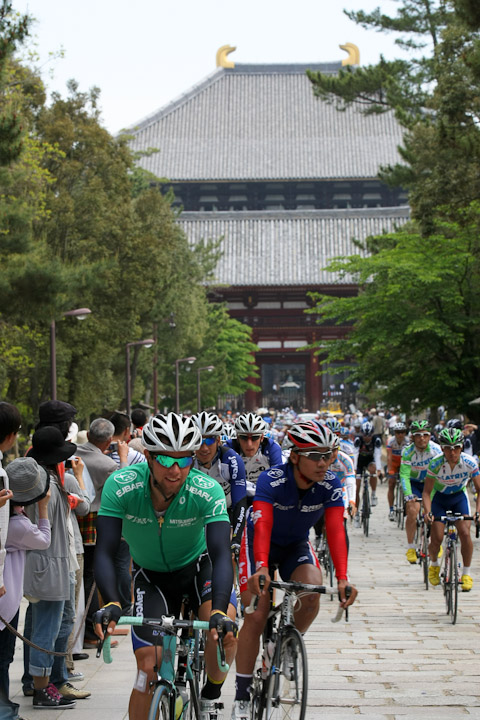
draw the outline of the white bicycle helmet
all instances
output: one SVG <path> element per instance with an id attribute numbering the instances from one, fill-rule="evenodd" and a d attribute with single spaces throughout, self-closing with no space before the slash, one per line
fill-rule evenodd
<path id="1" fill-rule="evenodd" d="M 401 422 L 398 422 L 394 424 L 392 429 L 393 429 L 394 432 L 407 432 L 407 427 L 405 423 Z"/>
<path id="2" fill-rule="evenodd" d="M 368 421 L 364 421 L 361 427 L 362 431 L 364 435 L 369 436 L 373 434 L 374 427 L 372 422 Z"/>
<path id="3" fill-rule="evenodd" d="M 203 437 L 204 436 L 219 436 L 223 434 L 224 425 L 217 415 L 204 411 L 192 416 L 192 418 L 198 427 Z"/>
<path id="4" fill-rule="evenodd" d="M 253 413 L 243 413 L 235 419 L 235 427 L 237 434 L 263 434 L 266 429 L 266 424 L 260 416 Z"/>
<path id="5" fill-rule="evenodd" d="M 295 448 L 299 450 L 305 450 L 323 447 L 334 449 L 337 447 L 338 438 L 328 427 L 315 424 L 304 423 L 294 425 L 286 431 L 287 436 Z"/>
<path id="6" fill-rule="evenodd" d="M 237 434 L 234 425 L 231 423 L 224 423 L 223 428 L 222 438 L 222 442 L 224 442 L 229 439 L 236 439 Z"/>
<path id="7" fill-rule="evenodd" d="M 146 426 L 143 427 L 142 436 L 142 442 L 145 448 L 151 452 L 175 452 L 194 451 L 200 448 L 202 441 L 202 436 L 200 431 L 193 418 L 181 416 L 171 412 L 166 415 L 160 414 L 152 417 Z"/>

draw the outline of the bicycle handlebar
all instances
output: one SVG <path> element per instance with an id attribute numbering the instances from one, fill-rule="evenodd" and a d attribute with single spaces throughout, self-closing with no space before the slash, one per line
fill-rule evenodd
<path id="1" fill-rule="evenodd" d="M 174 634 L 177 629 L 191 628 L 195 630 L 200 630 L 209 631 L 209 621 L 176 619 L 170 616 L 164 616 L 160 619 L 156 618 L 145 618 L 142 616 L 121 616 L 116 625 L 146 625 L 163 629 L 165 632 Z M 111 634 L 105 634 L 103 642 L 99 640 L 96 657 L 100 657 L 103 648 L 103 659 L 106 664 L 112 663 L 111 646 Z M 217 660 L 220 671 L 225 673 L 229 671 L 229 666 L 225 659 L 225 653 L 221 636 L 219 635 L 217 651 Z M 221 627 L 216 629 L 220 631 Z"/>
<path id="2" fill-rule="evenodd" d="M 464 520 L 466 521 L 471 520 L 475 520 L 475 517 L 474 517 L 460 513 L 451 513 L 445 515 L 437 516 L 433 516 L 433 520 L 439 522 L 443 522 L 447 524 L 452 524 Z"/>
<path id="3" fill-rule="evenodd" d="M 297 581 L 285 582 L 272 580 L 269 587 L 282 590 L 288 593 L 293 593 L 297 591 L 312 592 L 322 594 L 334 595 L 338 593 L 337 588 L 325 585 L 318 585 L 303 583 Z M 257 608 L 259 596 L 254 595 L 249 604 L 245 609 L 245 614 L 252 614 Z M 334 623 L 339 622 L 345 610 L 340 604 L 336 614 L 330 621 Z M 265 576 L 261 575 L 259 579 L 259 583 L 262 590 L 265 583 Z M 345 591 L 347 599 L 351 593 L 351 586 L 346 586 Z"/>

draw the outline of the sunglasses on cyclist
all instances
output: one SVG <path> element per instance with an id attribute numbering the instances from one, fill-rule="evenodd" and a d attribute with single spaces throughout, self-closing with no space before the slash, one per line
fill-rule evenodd
<path id="1" fill-rule="evenodd" d="M 189 466 L 193 463 L 193 456 L 182 457 L 180 458 L 175 458 L 167 455 L 157 454 L 155 457 L 156 462 L 158 462 L 162 466 L 167 468 L 171 468 L 174 464 L 178 464 L 179 468 L 183 469 Z"/>
<path id="2" fill-rule="evenodd" d="M 463 448 L 463 444 L 456 444 L 454 445 L 443 445 L 442 447 L 445 449 L 461 449 Z"/>
<path id="3" fill-rule="evenodd" d="M 211 446 L 215 443 L 217 438 L 215 437 L 202 437 L 202 444 L 204 444 L 207 446 Z"/>
<path id="4" fill-rule="evenodd" d="M 412 434 L 413 437 L 430 437 L 432 433 L 428 432 L 417 432 Z"/>
<path id="5" fill-rule="evenodd" d="M 253 435 L 249 434 L 237 434 L 237 439 L 246 441 L 246 440 L 250 439 L 254 442 L 260 440 L 262 435 L 258 434 Z"/>
<path id="6" fill-rule="evenodd" d="M 326 452 L 313 451 L 299 452 L 297 454 L 307 458 L 315 462 L 319 462 L 321 460 L 329 460 L 332 456 L 333 452 L 334 451 L 330 450 Z"/>

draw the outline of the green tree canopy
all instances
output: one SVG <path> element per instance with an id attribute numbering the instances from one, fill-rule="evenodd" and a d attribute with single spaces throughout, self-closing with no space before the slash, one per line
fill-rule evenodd
<path id="1" fill-rule="evenodd" d="M 414 223 L 394 233 L 376 237 L 366 249 L 375 251 L 367 256 L 358 255 L 337 259 L 329 268 L 346 275 L 360 286 L 358 296 L 349 298 L 315 295 L 316 306 L 309 311 L 350 330 L 344 339 L 324 341 L 317 354 L 326 354 L 327 362 L 344 362 L 342 369 L 350 370 L 350 379 L 360 381 L 363 393 L 378 393 L 387 404 L 400 407 L 406 412 L 444 404 L 471 414 L 468 404 L 480 386 L 480 368 L 478 362 L 480 346 L 480 203 L 473 204 L 462 212 L 461 222 L 436 221 L 434 233 L 427 238 L 422 237 Z"/>

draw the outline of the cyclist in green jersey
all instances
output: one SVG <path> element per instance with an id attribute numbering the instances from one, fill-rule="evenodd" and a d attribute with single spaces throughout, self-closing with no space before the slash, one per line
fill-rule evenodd
<path id="1" fill-rule="evenodd" d="M 235 606 L 231 603 L 233 575 L 230 551 L 230 525 L 224 493 L 219 483 L 193 467 L 194 452 L 200 447 L 202 437 L 193 419 L 171 414 L 154 416 L 143 429 L 142 436 L 147 462 L 125 468 L 113 473 L 105 482 L 97 523 L 97 540 L 95 558 L 95 577 L 105 605 L 97 614 L 96 634 L 103 638 L 102 623 L 109 622 L 107 632 L 112 632 L 121 613 L 115 578 L 114 553 L 122 535 L 127 540 L 133 560 L 134 600 L 134 614 L 148 617 L 179 616 L 184 595 L 188 595 L 191 607 L 201 620 L 210 620 L 210 629 L 205 655 L 207 678 L 201 694 L 201 720 L 220 720 L 222 704 L 218 702 L 225 676 L 217 667 L 216 644 L 219 630 L 223 633 L 227 664 L 232 664 L 236 649 Z M 154 631 L 144 626 L 132 629 L 132 641 L 137 664 L 137 675 L 131 695 L 129 710 L 130 720 L 145 720 L 148 714 L 156 655 Z"/>

